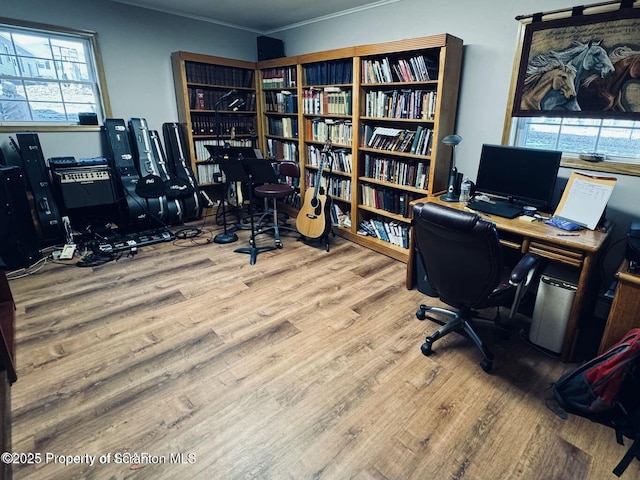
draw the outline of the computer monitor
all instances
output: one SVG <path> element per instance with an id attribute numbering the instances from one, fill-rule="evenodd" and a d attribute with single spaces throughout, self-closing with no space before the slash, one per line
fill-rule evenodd
<path id="1" fill-rule="evenodd" d="M 483 144 L 476 184 L 476 191 L 503 198 L 509 202 L 533 206 L 539 209 L 549 211 L 552 207 L 556 181 L 562 152 L 539 149 Z"/>

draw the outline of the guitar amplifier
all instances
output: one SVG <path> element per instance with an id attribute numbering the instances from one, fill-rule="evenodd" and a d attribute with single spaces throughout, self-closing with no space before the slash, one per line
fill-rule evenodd
<path id="1" fill-rule="evenodd" d="M 52 172 L 53 182 L 63 201 L 65 208 L 70 209 L 112 204 L 116 202 L 116 197 L 113 185 L 111 172 L 106 159 L 81 159 L 76 161 L 73 157 L 51 158 L 49 162 Z"/>

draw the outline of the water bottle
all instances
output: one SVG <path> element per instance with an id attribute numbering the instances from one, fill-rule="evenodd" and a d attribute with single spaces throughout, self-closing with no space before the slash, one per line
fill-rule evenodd
<path id="1" fill-rule="evenodd" d="M 468 177 L 465 177 L 461 185 L 460 192 L 459 202 L 464 203 L 466 203 L 465 204 L 469 202 L 471 197 L 471 183 Z"/>

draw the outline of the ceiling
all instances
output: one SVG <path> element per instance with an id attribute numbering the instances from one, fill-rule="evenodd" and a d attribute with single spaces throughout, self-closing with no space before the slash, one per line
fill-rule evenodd
<path id="1" fill-rule="evenodd" d="M 117 2 L 219 24 L 263 34 L 267 34 L 365 9 L 378 7 L 401 0 L 178 0 L 111 0 Z"/>

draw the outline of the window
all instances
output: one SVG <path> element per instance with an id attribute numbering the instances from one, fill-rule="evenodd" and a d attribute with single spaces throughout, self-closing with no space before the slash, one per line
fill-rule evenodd
<path id="1" fill-rule="evenodd" d="M 611 119 L 591 119 L 567 117 L 563 118 L 545 117 L 526 117 L 514 119 L 515 131 L 514 144 L 523 147 L 559 150 L 573 157 L 595 154 L 604 156 L 607 161 L 640 164 L 640 121 Z"/>
<path id="2" fill-rule="evenodd" d="M 0 126 L 22 127 L 45 126 L 65 126 L 78 125 L 80 113 L 95 113 L 100 124 L 105 116 L 106 106 L 103 101 L 100 71 L 96 63 L 97 44 L 95 34 L 61 29 L 53 27 L 14 25 L 0 20 Z"/>

